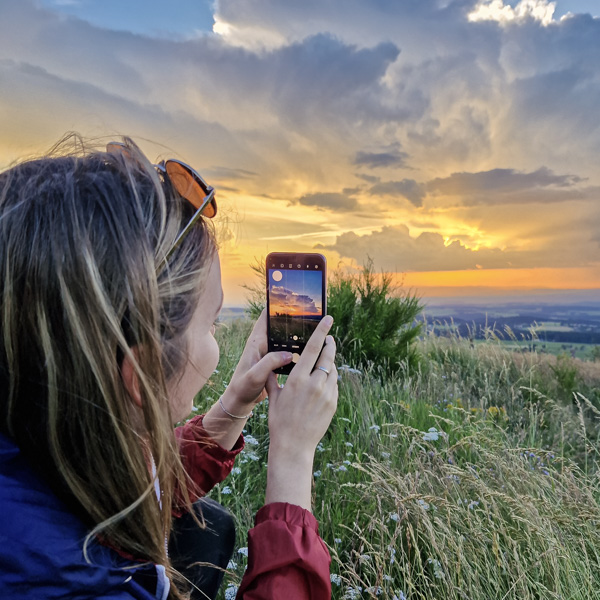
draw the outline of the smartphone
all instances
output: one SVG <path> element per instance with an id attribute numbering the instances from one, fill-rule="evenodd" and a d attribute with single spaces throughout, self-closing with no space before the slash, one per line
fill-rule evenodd
<path id="1" fill-rule="evenodd" d="M 289 374 L 302 353 L 308 340 L 318 324 L 326 314 L 326 260 L 323 255 L 314 253 L 271 253 L 266 257 L 267 311 L 268 319 L 267 323 L 268 351 L 291 351 L 294 357 L 292 363 L 274 371 L 275 373 Z"/>

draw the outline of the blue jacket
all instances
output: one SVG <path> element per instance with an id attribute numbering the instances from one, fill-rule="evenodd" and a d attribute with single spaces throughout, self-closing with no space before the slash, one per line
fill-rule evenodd
<path id="1" fill-rule="evenodd" d="M 36 474 L 18 448 L 9 438 L 0 434 L 0 599 L 5 600 L 93 599 L 114 600 L 161 600 L 167 597 L 169 583 L 162 567 L 153 565 L 140 566 L 124 559 L 112 550 L 97 543 L 90 543 L 88 551 L 91 563 L 86 562 L 83 553 L 83 542 L 87 533 L 86 527 L 58 498 L 43 479 Z"/>

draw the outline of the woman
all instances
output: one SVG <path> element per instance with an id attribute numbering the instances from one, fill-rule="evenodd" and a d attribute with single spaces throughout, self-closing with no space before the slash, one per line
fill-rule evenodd
<path id="1" fill-rule="evenodd" d="M 258 319 L 227 390 L 207 413 L 174 430 L 173 425 L 191 413 L 193 398 L 215 369 L 220 355 L 213 328 L 223 302 L 215 238 L 206 218 L 216 214 L 214 191 L 188 166 L 173 160 L 152 166 L 131 140 L 109 144 L 106 151 L 87 151 L 76 138 L 77 153 L 65 153 L 65 141 L 46 158 L 25 162 L 0 174 L 0 475 L 0 598 L 185 598 L 203 584 L 185 579 L 199 572 L 185 565 L 212 557 L 190 556 L 195 544 L 188 541 L 205 526 L 202 506 L 212 515 L 211 503 L 198 500 L 227 475 L 243 445 L 242 431 L 255 406 L 268 394 L 270 443 L 265 505 L 256 515 L 256 527 L 249 532 L 249 562 L 237 598 L 330 598 L 329 556 L 311 512 L 312 457 L 336 410 L 337 377 L 330 316 L 322 320 L 283 388 L 279 388 L 273 370 L 292 361 L 288 353 L 267 353 L 265 317 Z M 210 532 L 212 543 L 223 537 Z M 178 554 L 171 562 L 168 548 Z"/>

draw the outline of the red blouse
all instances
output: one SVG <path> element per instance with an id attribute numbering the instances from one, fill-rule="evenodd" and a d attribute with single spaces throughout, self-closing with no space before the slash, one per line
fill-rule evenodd
<path id="1" fill-rule="evenodd" d="M 248 533 L 248 565 L 237 594 L 237 600 L 302 600 L 328 600 L 332 597 L 329 569 L 331 559 L 327 548 L 318 534 L 318 522 L 312 514 L 299 506 L 285 503 L 272 503 L 264 506 L 256 514 L 254 527 Z M 243 435 L 239 438 L 232 450 L 228 451 L 212 440 L 202 425 L 203 416 L 197 416 L 174 431 L 180 446 L 183 464 L 196 486 L 192 491 L 192 502 L 204 495 L 218 483 L 225 479 L 233 467 L 235 458 L 244 447 Z M 174 514 L 181 514 L 181 510 L 174 509 Z"/>

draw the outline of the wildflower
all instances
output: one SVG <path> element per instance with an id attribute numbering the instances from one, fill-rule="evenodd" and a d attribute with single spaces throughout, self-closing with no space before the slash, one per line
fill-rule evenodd
<path id="1" fill-rule="evenodd" d="M 371 556 L 367 554 L 362 554 L 364 555 L 360 555 L 359 560 L 360 563 L 369 562 L 371 561 Z"/>
<path id="2" fill-rule="evenodd" d="M 259 443 L 257 439 L 252 436 L 253 435 L 247 434 L 244 439 L 247 445 L 258 445 Z"/>
<path id="3" fill-rule="evenodd" d="M 392 599 L 393 600 L 407 600 L 407 598 L 403 591 L 401 591 L 400 590 L 399 595 L 394 595 Z"/>
<path id="4" fill-rule="evenodd" d="M 267 417 L 267 415 L 263 413 L 259 415 L 259 418 L 262 419 L 266 419 Z"/>
<path id="5" fill-rule="evenodd" d="M 243 547 L 238 549 L 238 553 L 242 555 L 247 557 L 248 555 L 248 547 Z"/>
<path id="6" fill-rule="evenodd" d="M 373 425 L 368 428 L 376 433 L 379 433 L 381 428 L 380 427 L 379 425 Z"/>
<path id="7" fill-rule="evenodd" d="M 348 365 L 345 364 L 338 367 L 338 372 L 341 373 L 345 373 L 358 375 L 362 375 L 362 373 L 360 370 L 353 368 Z"/>
<path id="8" fill-rule="evenodd" d="M 233 584 L 229 584 L 225 591 L 225 600 L 235 600 L 236 594 L 237 596 L 238 587 Z"/>
<path id="9" fill-rule="evenodd" d="M 348 466 L 352 465 L 351 464 L 351 462 L 347 460 L 344 460 L 343 463 Z"/>
<path id="10" fill-rule="evenodd" d="M 397 438 L 398 437 L 397 434 L 390 434 L 389 437 L 393 439 Z"/>
<path id="11" fill-rule="evenodd" d="M 199 410 L 197 406 L 193 406 L 192 409 L 192 411 L 197 412 Z"/>
<path id="12" fill-rule="evenodd" d="M 361 585 L 356 587 L 357 588 L 349 587 L 346 591 L 346 592 L 344 596 L 344 600 L 354 600 L 361 597 L 362 589 Z"/>
<path id="13" fill-rule="evenodd" d="M 242 473 L 240 472 L 242 472 L 240 467 L 234 467 L 231 471 L 232 474 L 237 475 Z"/>
<path id="14" fill-rule="evenodd" d="M 341 579 L 340 575 L 332 573 L 330 575 L 330 579 L 331 583 L 336 584 L 334 585 L 340 586 L 341 584 Z"/>
<path id="15" fill-rule="evenodd" d="M 322 473 L 320 470 L 318 470 L 314 472 L 313 475 L 316 478 L 321 477 Z"/>
<path id="16" fill-rule="evenodd" d="M 393 579 L 390 575 L 384 574 L 382 578 L 383 578 L 384 581 L 391 582 Z"/>
<path id="17" fill-rule="evenodd" d="M 388 518 L 393 521 L 397 523 L 400 519 L 400 515 L 397 513 L 390 513 Z"/>
<path id="18" fill-rule="evenodd" d="M 335 544 L 340 544 L 342 542 L 341 538 L 335 538 L 334 541 Z"/>
<path id="19" fill-rule="evenodd" d="M 316 448 L 318 452 L 324 452 L 325 450 L 325 449 L 322 444 L 323 443 L 319 443 Z"/>
<path id="20" fill-rule="evenodd" d="M 233 560 L 229 560 L 229 561 L 226 568 L 228 569 L 226 570 L 233 570 L 237 568 L 237 562 L 236 564 Z"/>
<path id="21" fill-rule="evenodd" d="M 353 444 L 350 442 L 346 442 L 345 445 L 346 447 L 353 448 Z"/>
<path id="22" fill-rule="evenodd" d="M 544 474 L 544 475 L 548 476 L 550 475 L 549 471 L 545 469 L 541 469 L 542 474 Z"/>
<path id="23" fill-rule="evenodd" d="M 422 436 L 424 441 L 437 441 L 439 438 L 440 432 L 438 432 L 436 428 L 432 427 L 426 432 Z"/>
<path id="24" fill-rule="evenodd" d="M 430 558 L 429 558 L 427 562 L 433 566 L 434 576 L 439 579 L 443 578 L 444 577 L 444 573 L 441 564 L 438 560 Z"/>
<path id="25" fill-rule="evenodd" d="M 226 486 L 221 489 L 221 493 L 227 495 L 231 494 L 232 492 L 231 488 L 228 486 Z"/>
<path id="26" fill-rule="evenodd" d="M 382 450 L 381 455 L 384 459 L 389 459 L 391 455 L 390 454 L 389 452 L 383 452 Z"/>
<path id="27" fill-rule="evenodd" d="M 380 586 L 374 587 L 376 586 L 372 586 L 368 588 L 365 591 L 370 594 L 375 594 L 375 596 L 378 596 L 382 594 L 383 590 Z"/>
<path id="28" fill-rule="evenodd" d="M 468 508 L 470 510 L 474 510 L 475 507 L 479 505 L 479 501 L 473 500 L 469 503 Z"/>
<path id="29" fill-rule="evenodd" d="M 340 465 L 336 471 L 347 472 L 347 467 L 344 465 Z"/>
<path id="30" fill-rule="evenodd" d="M 332 469 L 334 468 L 334 464 L 332 463 L 328 463 L 327 462 L 326 467 Z"/>
<path id="31" fill-rule="evenodd" d="M 422 508 L 427 511 L 428 510 L 430 509 L 430 505 L 428 503 L 421 499 L 418 499 L 417 502 L 421 508 Z"/>

